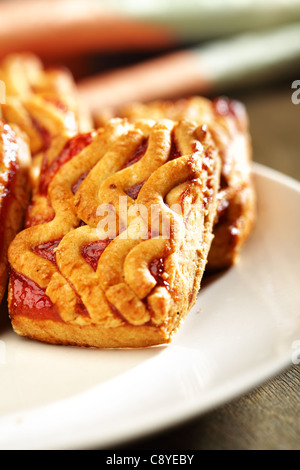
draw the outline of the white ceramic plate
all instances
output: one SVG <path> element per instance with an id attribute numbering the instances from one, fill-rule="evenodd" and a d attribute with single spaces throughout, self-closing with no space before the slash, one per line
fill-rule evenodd
<path id="1" fill-rule="evenodd" d="M 259 218 L 254 234 L 244 250 L 239 264 L 202 287 L 197 303 L 171 345 L 144 350 L 104 351 L 46 345 L 19 338 L 12 331 L 4 313 L 0 330 L 0 449 L 104 449 L 176 424 L 207 411 L 248 391 L 292 364 L 300 337 L 300 183 L 259 165 L 254 165 L 259 204 Z"/>

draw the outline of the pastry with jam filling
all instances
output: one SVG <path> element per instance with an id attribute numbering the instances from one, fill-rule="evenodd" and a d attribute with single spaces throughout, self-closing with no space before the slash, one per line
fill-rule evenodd
<path id="1" fill-rule="evenodd" d="M 196 122 L 200 125 L 206 125 L 220 154 L 222 165 L 220 180 L 220 190 L 218 196 L 218 209 L 214 225 L 214 238 L 208 259 L 207 272 L 213 272 L 230 267 L 238 262 L 243 248 L 254 228 L 256 217 L 256 194 L 252 174 L 252 152 L 247 113 L 242 103 L 222 97 L 211 100 L 197 96 L 182 99 L 150 102 L 146 104 L 142 103 L 133 103 L 118 110 L 100 112 L 97 121 L 99 125 L 112 113 L 123 118 L 127 118 L 132 122 L 143 118 L 158 120 L 166 118 L 178 121 L 185 120 Z"/>
<path id="2" fill-rule="evenodd" d="M 28 144 L 26 138 L 17 128 L 13 128 L 6 124 L 4 121 L 0 120 L 0 301 L 2 301 L 7 287 L 8 271 L 8 248 L 10 243 L 18 232 L 23 228 L 24 217 L 29 198 L 29 171 L 31 160 Z"/>
<path id="3" fill-rule="evenodd" d="M 134 123 L 119 118 L 110 120 L 100 129 L 67 139 L 46 155 L 39 180 L 27 214 L 26 229 L 17 235 L 9 250 L 11 273 L 9 292 L 9 311 L 14 330 L 21 336 L 48 343 L 103 348 L 137 348 L 169 343 L 196 301 L 213 236 L 212 231 L 216 216 L 221 166 L 219 153 L 208 130 L 191 121 L 144 120 Z"/>
<path id="4" fill-rule="evenodd" d="M 80 101 L 73 76 L 67 69 L 60 67 L 46 68 L 38 57 L 30 53 L 20 53 L 6 56 L 0 63 L 0 79 L 5 83 L 6 91 L 6 103 L 2 107 L 3 117 L 8 124 L 15 124 L 28 136 L 32 158 L 32 167 L 31 176 L 33 183 L 38 177 L 43 156 L 52 144 L 52 139 L 65 132 L 71 137 L 79 132 L 89 132 L 93 126 L 90 115 Z"/>

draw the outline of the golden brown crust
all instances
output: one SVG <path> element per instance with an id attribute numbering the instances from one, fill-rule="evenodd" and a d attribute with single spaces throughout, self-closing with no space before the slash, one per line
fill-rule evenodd
<path id="1" fill-rule="evenodd" d="M 44 152 L 50 147 L 53 138 L 65 132 L 69 137 L 79 132 L 86 132 L 91 130 L 93 124 L 89 114 L 78 98 L 74 79 L 68 70 L 61 68 L 53 68 L 45 69 L 39 58 L 32 54 L 24 53 L 22 54 L 12 54 L 4 58 L 0 64 L 0 79 L 6 84 L 6 104 L 2 106 L 3 117 L 8 124 L 15 124 L 28 136 L 33 160 L 33 165 L 31 173 L 31 177 L 34 183 L 38 176 Z"/>
<path id="2" fill-rule="evenodd" d="M 212 101 L 202 97 L 195 96 L 190 98 L 171 101 L 157 101 L 145 104 L 141 103 L 134 103 L 118 110 L 116 114 L 133 122 L 143 118 L 156 120 L 165 118 L 178 121 L 183 120 L 195 121 L 199 124 L 206 124 L 220 153 L 222 164 L 220 192 L 218 198 L 218 212 L 214 229 L 214 238 L 208 260 L 207 271 L 214 271 L 229 267 L 238 261 L 241 250 L 253 229 L 256 217 L 256 198 L 251 169 L 252 153 L 251 144 L 248 127 L 248 120 L 246 111 L 241 103 L 224 98 L 218 98 Z M 98 115 L 98 125 L 104 122 L 113 113 L 108 110 Z"/>
<path id="3" fill-rule="evenodd" d="M 25 213 L 29 198 L 29 181 L 28 177 L 30 164 L 30 154 L 27 142 L 25 138 L 17 128 L 12 128 L 0 120 L 0 300 L 1 302 L 6 290 L 8 274 L 8 263 L 7 254 L 9 245 L 17 233 L 22 229 Z"/>
<path id="4" fill-rule="evenodd" d="M 159 329 L 154 326 L 132 326 L 128 325 L 111 328 L 104 328 L 98 325 L 87 325 L 83 326 L 71 324 L 66 325 L 61 323 L 47 320 L 38 322 L 29 318 L 16 316 L 14 320 L 14 330 L 21 336 L 42 342 L 58 345 L 89 347 L 93 347 L 101 349 L 116 348 L 142 348 L 159 345 L 168 344 L 171 340 L 170 335 L 162 329 Z"/>
<path id="5" fill-rule="evenodd" d="M 37 107 L 43 99 L 44 108 L 48 103 L 57 109 L 51 110 L 58 115 L 57 119 L 65 122 L 65 129 L 69 126 L 72 131 L 76 121 L 76 128 L 75 132 L 85 132 L 90 130 L 92 126 L 92 120 L 84 105 L 80 102 L 74 78 L 68 69 L 61 67 L 53 67 L 45 68 L 43 64 L 39 58 L 33 54 L 27 53 L 20 53 L 6 56 L 0 64 L 0 79 L 6 84 L 6 97 L 19 99 L 24 105 L 25 109 L 30 116 L 32 111 L 35 119 L 34 109 L 34 100 L 31 106 L 31 98 L 38 97 L 42 100 L 37 100 L 36 105 Z"/>
<path id="6" fill-rule="evenodd" d="M 64 144 L 57 155 L 50 155 L 50 160 L 44 163 L 38 190 L 35 194 L 27 222 L 28 228 L 19 234 L 10 246 L 9 255 L 12 271 L 9 294 L 9 308 L 13 326 L 18 334 L 46 342 L 98 347 L 140 347 L 168 343 L 196 300 L 212 239 L 212 227 L 215 219 L 220 176 L 220 159 L 209 133 L 195 123 L 164 120 L 158 122 L 145 120 L 130 125 L 127 120 L 115 119 L 98 131 L 84 136 L 76 136 Z M 52 212 L 52 220 L 43 220 L 42 211 L 47 205 Z M 31 290 L 30 299 L 23 297 Z M 28 308 L 30 301 L 34 308 Z"/>

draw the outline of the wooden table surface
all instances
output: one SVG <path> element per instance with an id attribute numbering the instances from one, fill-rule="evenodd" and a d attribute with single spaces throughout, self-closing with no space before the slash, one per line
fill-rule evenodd
<path id="1" fill-rule="evenodd" d="M 189 422 L 160 434 L 119 447 L 120 450 L 215 450 L 300 450 L 300 365 L 295 365 L 256 389 L 234 401 L 216 409 Z M 236 97 L 242 100 L 247 107 L 250 119 L 254 154 L 254 160 L 284 173 L 300 181 L 300 105 L 293 104 L 291 100 L 292 91 L 291 86 L 292 81 L 287 81 L 281 85 L 237 94 Z"/>

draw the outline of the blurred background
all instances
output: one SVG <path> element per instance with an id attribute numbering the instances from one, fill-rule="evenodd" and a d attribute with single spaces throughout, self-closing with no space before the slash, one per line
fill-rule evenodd
<path id="1" fill-rule="evenodd" d="M 71 69 L 84 99 L 95 112 L 109 106 L 137 100 L 143 101 L 198 94 L 210 97 L 222 94 L 242 100 L 246 104 L 250 117 L 255 159 L 297 178 L 300 178 L 297 123 L 300 107 L 292 103 L 292 83 L 300 77 L 300 0 L 120 0 L 0 0 L 0 58 L 11 52 L 31 51 L 39 55 L 46 65 L 61 65 Z"/>
<path id="2" fill-rule="evenodd" d="M 241 100 L 247 107 L 253 144 L 253 160 L 300 180 L 299 135 L 300 104 L 292 101 L 293 83 L 300 78 L 300 0 L 75 0 L 0 0 L 0 59 L 9 53 L 28 51 L 38 54 L 46 65 L 57 65 L 69 67 L 78 83 L 79 91 L 94 113 L 108 106 L 121 105 L 129 101 L 158 99 L 198 94 L 210 97 L 222 94 Z M 299 368 L 295 367 L 251 393 L 203 417 L 163 435 L 143 442 L 134 448 L 205 449 L 299 449 L 300 421 L 299 397 L 300 389 Z"/>

